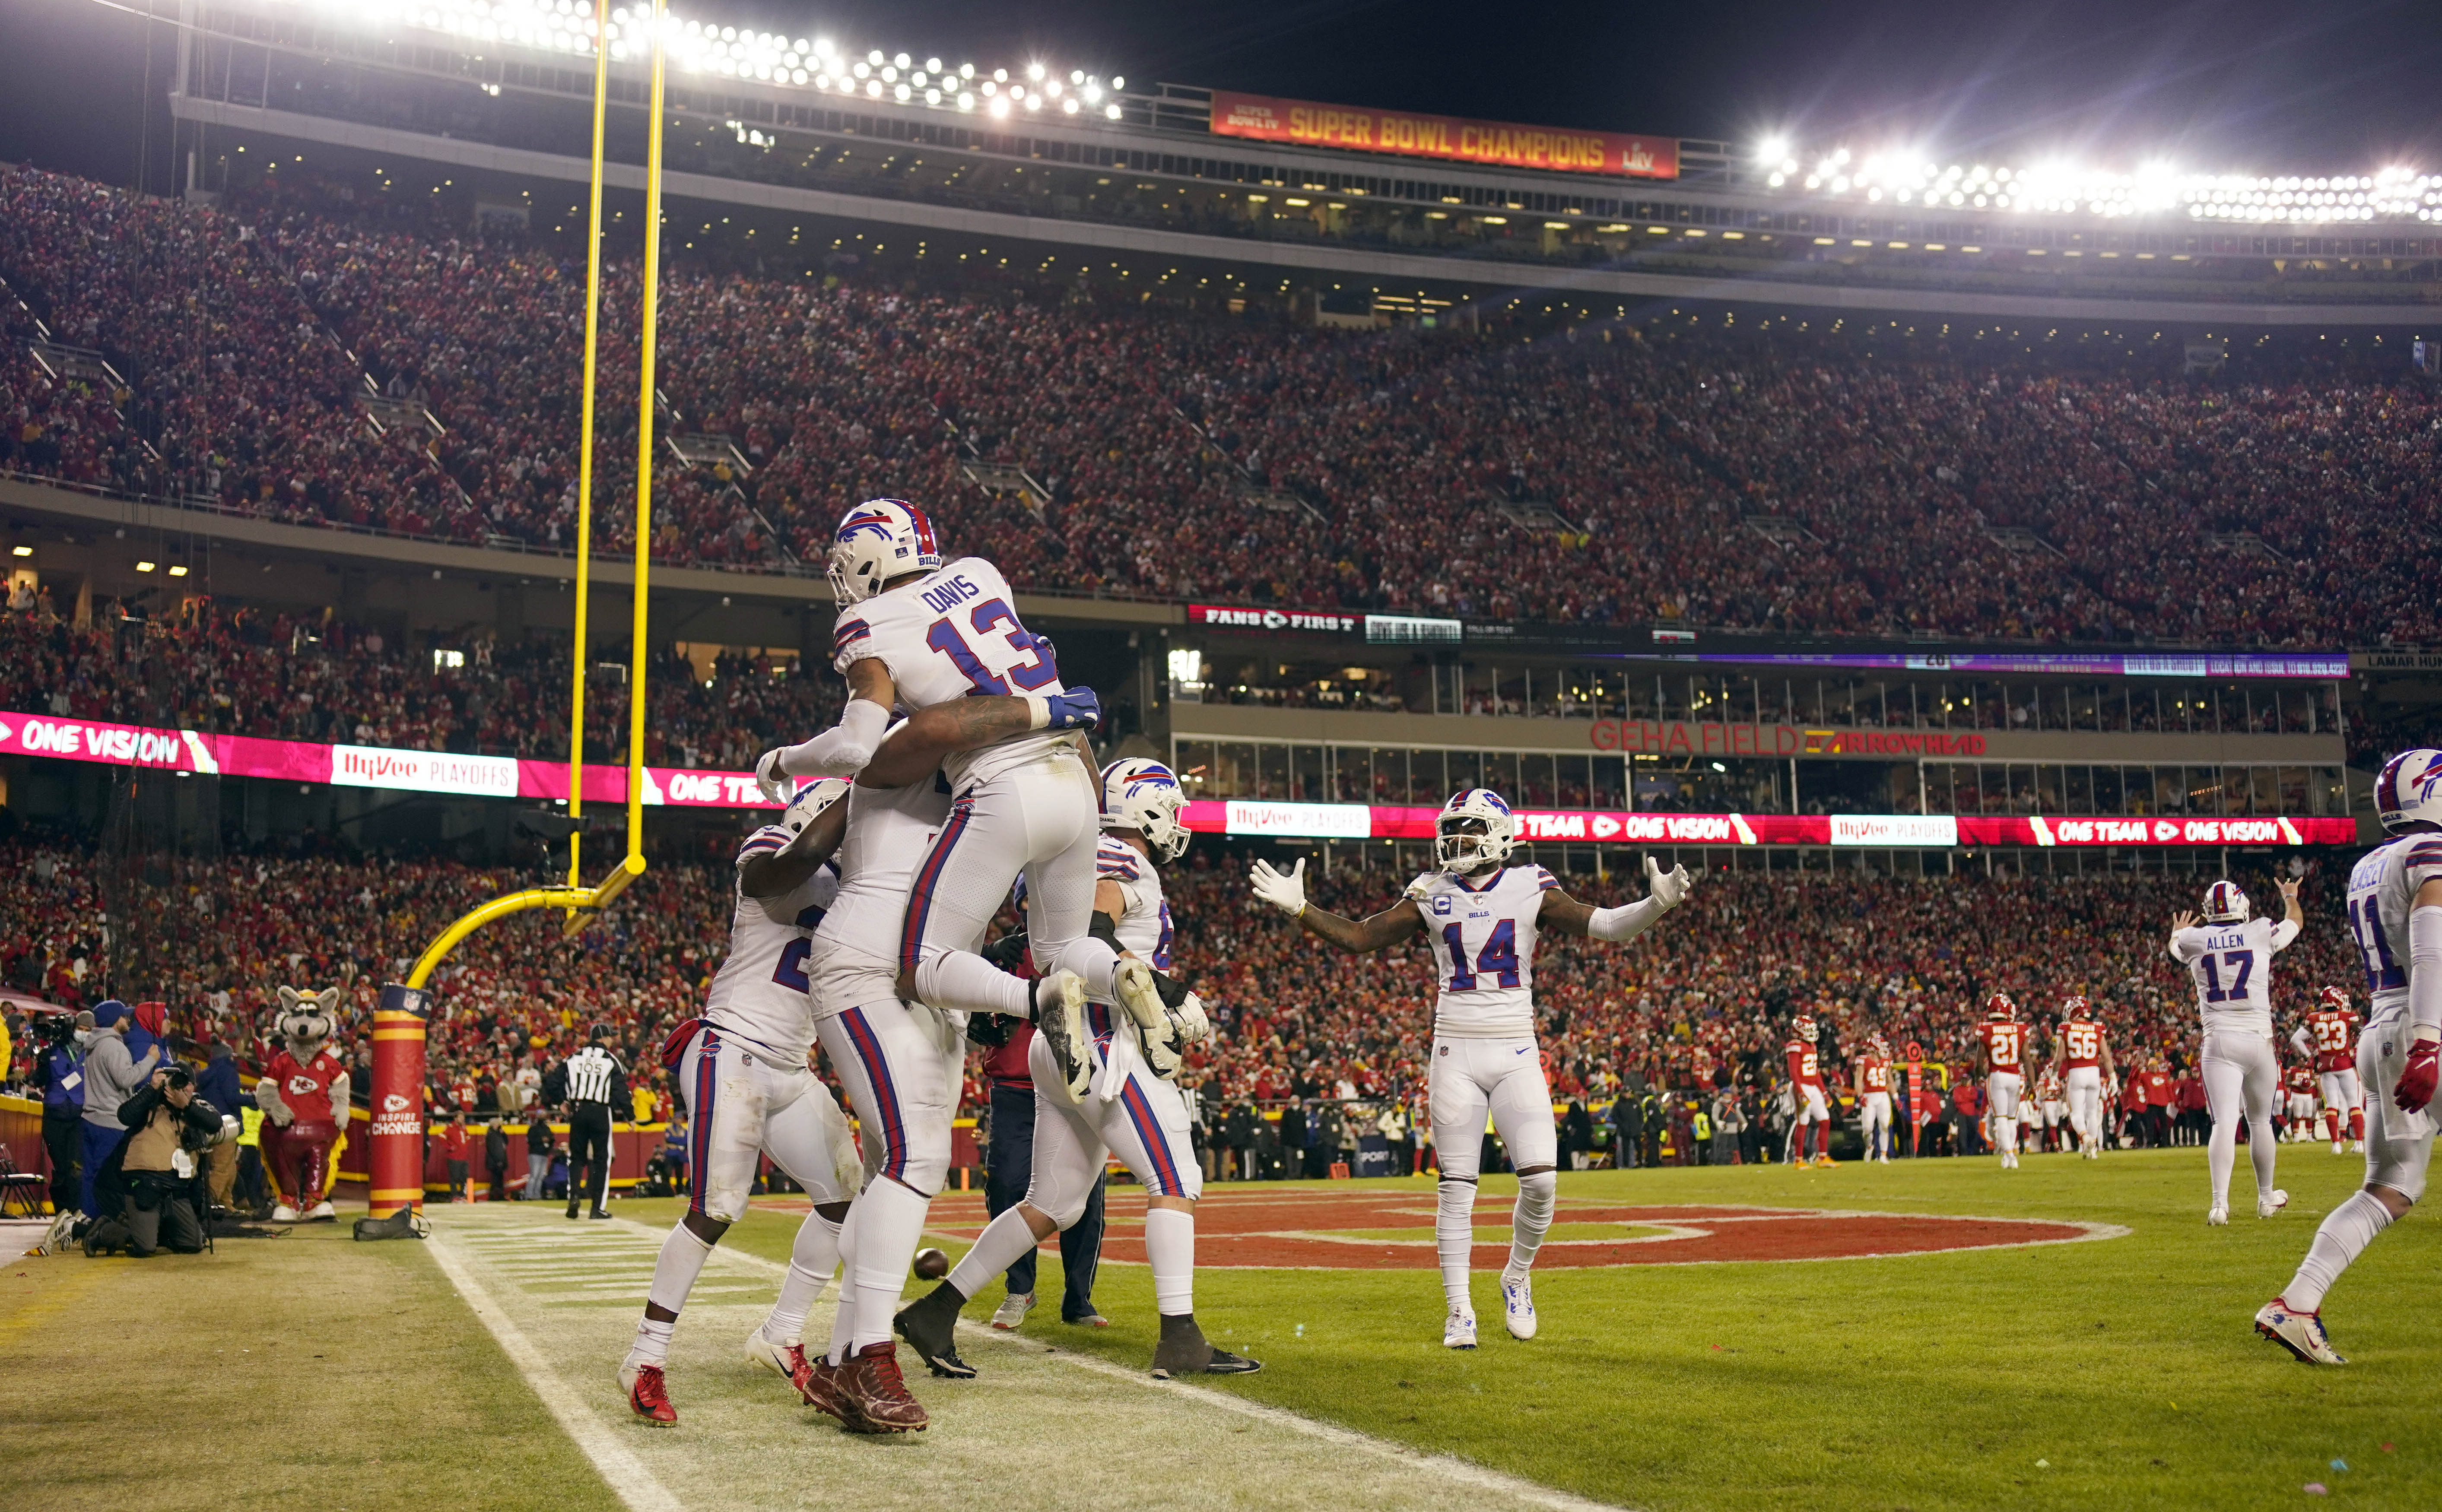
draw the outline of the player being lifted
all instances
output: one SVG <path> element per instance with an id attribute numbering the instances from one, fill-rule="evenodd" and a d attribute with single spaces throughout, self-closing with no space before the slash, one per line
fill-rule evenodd
<path id="1" fill-rule="evenodd" d="M 1865 1054 L 1856 1062 L 1854 1089 L 1865 1140 L 1865 1160 L 1889 1164 L 1889 1148 L 1893 1131 L 1892 1115 L 1892 1057 L 1889 1044 L 1878 1030 L 1868 1037 Z"/>
<path id="2" fill-rule="evenodd" d="M 1819 1028 L 1810 1015 L 1800 1014 L 1792 1024 L 1792 1038 L 1783 1046 L 1792 1100 L 1788 1157 L 1794 1166 L 1832 1167 L 1835 1162 L 1828 1152 L 1832 1115 L 1818 1055 Z M 1808 1126 L 1813 1127 L 1816 1152 L 1810 1162 L 1805 1154 Z"/>
<path id="3" fill-rule="evenodd" d="M 2347 991 L 2335 985 L 2322 988 L 2317 1008 L 2292 1034 L 2291 1043 L 2301 1055 L 2311 1055 L 2313 1069 L 2320 1084 L 2323 1111 L 2335 1156 L 2343 1153 L 2342 1122 L 2359 1154 L 2363 1152 L 2365 1118 L 2362 1090 L 2354 1063 L 2353 1033 L 2357 1024 Z"/>
<path id="4" fill-rule="evenodd" d="M 2365 1184 L 2327 1214 L 2291 1282 L 2254 1316 L 2255 1329 L 2308 1363 L 2343 1364 L 2330 1344 L 2319 1314 L 2328 1289 L 2372 1239 L 2421 1197 L 2437 1128 L 2431 1105 L 2437 1083 L 2437 1043 L 2442 1043 L 2442 750 L 2415 749 L 2393 756 L 2378 777 L 2375 792 L 2378 822 L 2393 838 L 2358 860 L 2349 881 L 2346 916 L 2364 965 L 2372 1000 L 2357 1049 L 2357 1070 L 2365 1094 Z"/>
<path id="5" fill-rule="evenodd" d="M 1147 1193 L 1143 1235 L 1160 1329 L 1150 1370 L 1156 1377 L 1253 1372 L 1259 1363 L 1212 1346 L 1194 1317 L 1194 1214 L 1202 1185 L 1185 1102 L 1173 1080 L 1179 1065 L 1158 1039 L 1115 1016 L 1115 1005 L 1098 1000 L 1087 1009 L 1095 1072 L 1082 1104 L 1060 1096 L 1040 1037 L 1028 1055 L 1036 1088 L 1031 1173 L 1025 1199 L 996 1216 L 939 1286 L 899 1313 L 897 1329 L 938 1375 L 973 1376 L 955 1352 L 954 1329 L 964 1303 L 1028 1250 L 1079 1221 L 1108 1157 L 1116 1154 Z M 1095 929 L 1154 973 L 1157 986 L 1198 1038 L 1207 1021 L 1194 996 L 1166 978 L 1174 932 L 1158 870 L 1183 854 L 1191 837 L 1180 817 L 1186 798 L 1171 770 L 1155 760 L 1132 758 L 1113 763 L 1103 774 L 1104 832 L 1099 851 Z"/>
<path id="6" fill-rule="evenodd" d="M 2027 1064 L 2025 1026 L 2017 1021 L 2014 1001 L 2005 993 L 1995 993 L 1988 997 L 1985 1020 L 1978 1028 L 1979 1041 L 1986 1064 L 1987 1134 L 2004 1170 L 2018 1168 L 2018 1134 Z"/>
<path id="7" fill-rule="evenodd" d="M 2099 1159 L 2105 1127 L 2105 1088 L 2117 1078 L 2104 1029 L 2082 993 L 2067 997 L 2062 1006 L 2063 1018 L 2054 1040 L 2051 1068 L 2059 1073 L 2067 1105 L 2068 1121 L 2084 1158 Z"/>
<path id="8" fill-rule="evenodd" d="M 2272 956 L 2295 940 L 2305 921 L 2296 881 L 2280 881 L 2286 917 L 2279 922 L 2251 917 L 2251 902 L 2235 884 L 2223 879 L 2207 889 L 2200 925 L 2196 914 L 2176 913 L 2166 949 L 2172 958 L 2191 970 L 2205 1030 L 2200 1064 L 2212 1121 L 2208 1151 L 2212 1191 L 2207 1224 L 2225 1225 L 2237 1127 L 2242 1116 L 2249 1126 L 2259 1218 L 2271 1218 L 2287 1202 L 2287 1194 L 2273 1187 L 2277 1151 L 2269 1120 L 2281 1084 L 2269 1000 Z"/>
<path id="9" fill-rule="evenodd" d="M 1497 792 L 1474 787 L 1452 795 L 1436 818 L 1435 869 L 1415 879 L 1392 907 L 1358 921 L 1311 906 L 1305 899 L 1302 860 L 1286 874 L 1259 860 L 1251 871 L 1255 896 L 1296 918 L 1303 929 L 1349 953 L 1373 953 L 1422 933 L 1434 955 L 1440 976 L 1429 1084 L 1433 1145 L 1440 1158 L 1436 1240 L 1448 1307 L 1444 1341 L 1450 1348 L 1475 1348 L 1477 1325 L 1468 1286 L 1476 1185 L 1487 1112 L 1520 1179 L 1510 1256 L 1501 1280 L 1505 1325 L 1518 1339 L 1531 1339 L 1538 1328 L 1528 1274 L 1557 1203 L 1557 1134 L 1535 1031 L 1532 991 L 1534 944 L 1544 929 L 1614 942 L 1633 938 L 1684 901 L 1692 882 L 1683 865 L 1665 873 L 1648 857 L 1649 897 L 1633 904 L 1599 910 L 1568 897 L 1545 868 L 1505 865 L 1517 842 L 1516 817 Z"/>

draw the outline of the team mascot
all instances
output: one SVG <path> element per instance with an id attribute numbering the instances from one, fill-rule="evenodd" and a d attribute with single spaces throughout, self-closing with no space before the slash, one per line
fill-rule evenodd
<path id="1" fill-rule="evenodd" d="M 283 1047 L 272 1057 L 255 1089 L 256 1102 L 266 1117 L 261 1134 L 263 1159 L 278 1195 L 273 1221 L 336 1220 L 336 1212 L 328 1198 L 332 1150 L 348 1120 L 350 1084 L 345 1066 L 328 1046 L 337 1031 L 343 989 L 335 987 L 319 993 L 282 986 L 278 1029 Z"/>

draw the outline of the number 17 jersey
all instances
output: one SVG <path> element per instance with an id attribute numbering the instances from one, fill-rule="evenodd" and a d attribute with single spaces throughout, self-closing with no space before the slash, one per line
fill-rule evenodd
<path id="1" fill-rule="evenodd" d="M 1441 981 L 1433 1027 L 1436 1036 L 1466 1038 L 1531 1038 L 1535 1030 L 1532 1004 L 1532 970 L 1538 920 L 1543 894 L 1560 885 L 1545 868 L 1532 865 L 1503 867 L 1482 880 L 1431 871 L 1417 878 L 1405 891 L 1420 911 Z"/>
<path id="2" fill-rule="evenodd" d="M 2176 932 L 2169 948 L 2170 956 L 2189 969 L 2196 987 L 2204 1028 L 2209 1030 L 2236 1030 L 2269 1035 L 2272 1030 L 2269 986 L 2273 956 L 2297 938 L 2299 925 L 2256 917 L 2242 922 L 2195 925 Z"/>

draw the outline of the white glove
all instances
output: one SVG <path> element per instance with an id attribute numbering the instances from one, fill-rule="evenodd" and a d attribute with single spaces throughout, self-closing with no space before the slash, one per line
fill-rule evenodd
<path id="1" fill-rule="evenodd" d="M 1257 860 L 1250 873 L 1251 888 L 1259 899 L 1280 909 L 1294 919 L 1302 914 L 1306 904 L 1303 880 L 1303 858 L 1300 858 L 1289 873 L 1279 873 L 1267 861 Z"/>
<path id="2" fill-rule="evenodd" d="M 757 758 L 755 770 L 756 780 L 764 798 L 774 805 L 785 807 L 793 798 L 794 785 L 791 778 L 779 771 L 778 764 L 785 748 L 773 748 Z"/>
<path id="3" fill-rule="evenodd" d="M 1198 995 L 1190 992 L 1177 1006 L 1169 1010 L 1181 1045 L 1193 1045 L 1210 1039 L 1214 1031 Z"/>
<path id="4" fill-rule="evenodd" d="M 1684 902 L 1692 886 L 1692 877 L 1683 865 L 1675 865 L 1667 874 L 1662 871 L 1657 861 L 1649 855 L 1644 858 L 1649 885 L 1649 896 L 1665 911 L 1672 909 Z"/>

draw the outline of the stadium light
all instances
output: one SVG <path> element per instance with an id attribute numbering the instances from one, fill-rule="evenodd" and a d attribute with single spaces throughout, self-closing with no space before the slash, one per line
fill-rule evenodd
<path id="1" fill-rule="evenodd" d="M 1789 147 L 1788 138 L 1778 134 L 1764 138 L 1757 148 L 1756 156 L 1760 162 L 1780 162 L 1787 157 Z"/>

